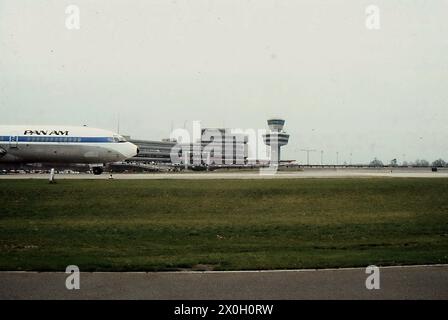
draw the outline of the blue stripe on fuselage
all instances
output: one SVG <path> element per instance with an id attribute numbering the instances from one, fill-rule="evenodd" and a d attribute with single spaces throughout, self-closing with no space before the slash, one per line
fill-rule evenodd
<path id="1" fill-rule="evenodd" d="M 16 142 L 18 138 L 18 142 L 46 143 L 50 143 L 54 142 L 61 143 L 113 143 L 114 139 L 111 137 L 82 137 L 60 136 L 0 136 L 0 141 L 5 142 Z"/>

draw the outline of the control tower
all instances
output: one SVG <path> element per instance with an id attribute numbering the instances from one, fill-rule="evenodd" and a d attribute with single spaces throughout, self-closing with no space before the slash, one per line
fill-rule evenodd
<path id="1" fill-rule="evenodd" d="M 283 131 L 285 120 L 277 118 L 273 118 L 268 120 L 267 121 L 270 131 L 263 135 L 263 137 L 265 144 L 271 147 L 271 156 L 270 160 L 271 164 L 279 165 L 281 157 L 280 148 L 288 143 L 289 139 L 289 134 Z"/>

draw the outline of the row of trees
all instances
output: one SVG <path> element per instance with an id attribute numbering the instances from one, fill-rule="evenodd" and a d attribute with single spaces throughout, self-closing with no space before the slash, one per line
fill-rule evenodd
<path id="1" fill-rule="evenodd" d="M 417 159 L 417 160 L 413 162 L 409 162 L 403 161 L 402 166 L 426 167 L 432 166 L 433 167 L 448 167 L 448 163 L 442 159 L 438 159 L 434 161 L 430 164 L 430 162 L 424 159 Z M 376 158 L 375 159 L 371 161 L 369 165 L 373 167 L 380 167 L 384 166 L 383 162 Z M 393 167 L 398 166 L 398 162 L 397 159 L 392 159 L 388 165 Z"/>

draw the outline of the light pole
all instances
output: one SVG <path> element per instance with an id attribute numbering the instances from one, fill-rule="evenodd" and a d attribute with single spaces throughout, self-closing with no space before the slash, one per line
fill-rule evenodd
<path id="1" fill-rule="evenodd" d="M 321 151 L 321 166 L 323 166 L 323 155 L 324 151 L 322 149 Z"/>
<path id="2" fill-rule="evenodd" d="M 338 165 L 339 161 L 339 152 L 336 152 L 336 165 Z"/>
<path id="3" fill-rule="evenodd" d="M 309 167 L 309 153 L 312 152 L 317 151 L 313 149 L 301 149 L 301 151 L 303 151 L 307 153 L 307 164 Z"/>

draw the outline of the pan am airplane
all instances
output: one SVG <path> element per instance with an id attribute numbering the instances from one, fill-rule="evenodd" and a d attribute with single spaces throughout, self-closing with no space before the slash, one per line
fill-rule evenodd
<path id="1" fill-rule="evenodd" d="M 101 174 L 103 171 L 103 164 L 122 161 L 128 158 L 135 156 L 139 151 L 137 146 L 129 142 L 121 135 L 105 130 L 86 127 L 62 126 L 0 126 L 0 163 L 26 164 L 29 163 L 78 163 L 89 164 L 93 169 L 94 174 Z"/>

